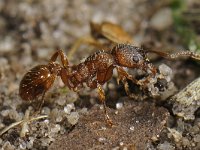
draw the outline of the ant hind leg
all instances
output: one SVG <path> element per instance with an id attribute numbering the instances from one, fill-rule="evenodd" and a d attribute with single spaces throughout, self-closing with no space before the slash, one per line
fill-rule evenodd
<path id="1" fill-rule="evenodd" d="M 39 112 L 40 112 L 44 103 L 44 99 L 46 91 L 44 92 L 43 92 L 41 100 L 41 102 L 38 108 Z"/>
<path id="2" fill-rule="evenodd" d="M 46 91 L 45 90 L 42 94 L 42 97 L 39 101 L 38 99 L 39 102 L 37 106 L 36 107 L 36 112 L 33 114 L 35 115 L 39 114 L 41 112 L 43 104 L 44 104 L 44 100 L 46 99 L 44 99 Z"/>

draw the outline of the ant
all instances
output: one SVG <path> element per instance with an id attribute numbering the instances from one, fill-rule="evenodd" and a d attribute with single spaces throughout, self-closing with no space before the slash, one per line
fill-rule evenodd
<path id="1" fill-rule="evenodd" d="M 39 65 L 35 67 L 25 74 L 20 84 L 19 90 L 19 94 L 23 100 L 32 101 L 42 94 L 42 99 L 41 106 L 43 103 L 45 94 L 53 84 L 54 81 L 57 76 L 60 76 L 64 84 L 70 89 L 74 91 L 82 87 L 85 82 L 87 86 L 93 89 L 97 88 L 98 90 L 99 98 L 103 105 L 104 110 L 105 118 L 107 122 L 111 127 L 113 124 L 108 114 L 106 109 L 105 98 L 105 94 L 102 85 L 103 85 L 110 80 L 113 74 L 113 69 L 116 69 L 118 73 L 118 82 L 120 81 L 124 84 L 125 90 L 128 94 L 130 93 L 127 86 L 127 80 L 130 80 L 137 85 L 142 86 L 140 87 L 145 88 L 150 81 L 158 72 L 157 68 L 148 60 L 147 55 L 149 53 L 155 53 L 159 55 L 168 59 L 175 59 L 183 56 L 190 57 L 195 59 L 200 60 L 200 55 L 189 51 L 183 51 L 173 54 L 157 51 L 152 50 L 148 51 L 138 47 L 132 45 L 126 44 L 120 44 L 116 45 L 108 51 L 101 50 L 89 56 L 85 61 L 78 64 L 70 66 L 67 58 L 62 50 L 55 52 L 47 65 Z M 142 70 L 148 75 L 142 79 L 138 80 L 128 73 L 124 68 L 137 69 Z M 56 62 L 58 56 L 60 56 L 62 65 Z"/>

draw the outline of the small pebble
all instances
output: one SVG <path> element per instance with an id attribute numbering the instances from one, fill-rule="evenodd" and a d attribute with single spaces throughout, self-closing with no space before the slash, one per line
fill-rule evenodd
<path id="1" fill-rule="evenodd" d="M 72 110 L 76 110 L 75 109 L 74 103 L 69 103 L 71 104 L 67 104 L 64 108 L 64 112 L 67 114 L 70 114 Z"/>
<path id="2" fill-rule="evenodd" d="M 62 121 L 63 119 L 64 118 L 60 115 L 56 117 L 56 121 L 57 123 Z"/>
<path id="3" fill-rule="evenodd" d="M 179 140 L 180 142 L 182 138 L 182 134 L 179 132 L 177 130 L 168 128 L 168 129 L 173 137 L 176 143 L 177 142 L 178 144 Z"/>
<path id="4" fill-rule="evenodd" d="M 67 116 L 68 122 L 73 125 L 74 125 L 78 122 L 79 118 L 79 116 L 78 112 L 72 112 L 71 114 Z"/>
<path id="5" fill-rule="evenodd" d="M 83 108 L 79 111 L 79 113 L 84 114 L 88 113 L 88 108 L 85 107 Z"/>
<path id="6" fill-rule="evenodd" d="M 198 135 L 195 135 L 194 140 L 195 142 L 200 143 L 200 134 L 196 134 Z"/>
<path id="7" fill-rule="evenodd" d="M 8 68 L 9 64 L 8 66 L 8 60 L 4 57 L 0 57 L 0 61 L 1 67 L 0 65 L 0 70 L 2 70 L 2 71 Z"/>
<path id="8" fill-rule="evenodd" d="M 185 147 L 189 147 L 190 145 L 190 141 L 185 137 L 182 138 L 182 143 Z"/>
<path id="9" fill-rule="evenodd" d="M 27 147 L 26 148 L 26 143 L 23 141 L 22 141 L 19 146 L 21 150 L 25 150 Z"/>
<path id="10" fill-rule="evenodd" d="M 164 9 L 160 9 L 157 13 L 156 12 L 153 16 L 150 21 L 150 26 L 156 30 L 159 30 L 160 31 L 165 29 L 169 27 L 173 23 L 172 12 L 170 8 L 162 8 Z"/>
<path id="11" fill-rule="evenodd" d="M 61 128 L 59 124 L 54 124 L 56 125 L 51 126 L 51 132 L 56 133 L 58 133 L 59 132 Z"/>
<path id="12" fill-rule="evenodd" d="M 6 141 L 2 147 L 2 150 L 15 150 L 15 147 L 12 145 L 11 145 L 9 141 Z"/>
<path id="13" fill-rule="evenodd" d="M 4 117 L 8 116 L 10 111 L 10 110 L 7 109 L 7 110 L 0 111 L 2 112 L 0 114 Z"/>
<path id="14" fill-rule="evenodd" d="M 160 72 L 163 76 L 167 77 L 166 80 L 167 78 L 167 82 L 169 82 L 171 80 L 173 72 L 171 68 L 165 64 L 161 64 L 158 68 Z"/>
<path id="15" fill-rule="evenodd" d="M 122 142 L 120 142 L 119 145 L 122 146 L 125 144 Z"/>
<path id="16" fill-rule="evenodd" d="M 66 101 L 67 100 L 63 97 L 60 97 L 56 102 L 58 105 L 63 106 L 65 105 Z"/>
<path id="17" fill-rule="evenodd" d="M 14 48 L 16 43 L 15 44 L 15 40 L 10 36 L 6 36 L 5 38 L 4 36 L 4 39 L 0 41 L 0 48 L 1 52 L 5 52 L 4 53 L 13 51 L 14 50 L 16 49 Z"/>
<path id="18" fill-rule="evenodd" d="M 51 110 L 49 110 L 51 109 L 47 107 L 43 107 L 41 113 L 47 115 L 49 115 Z"/>
<path id="19" fill-rule="evenodd" d="M 171 145 L 171 144 L 166 141 L 164 143 L 160 144 L 159 144 L 157 148 L 159 149 L 157 150 L 174 150 L 175 148 L 175 147 Z"/>
<path id="20" fill-rule="evenodd" d="M 101 137 L 97 140 L 102 143 L 106 141 L 106 138 L 102 137 Z"/>
<path id="21" fill-rule="evenodd" d="M 116 85 L 112 83 L 108 83 L 108 88 L 111 90 L 115 90 L 116 86 Z"/>
<path id="22" fill-rule="evenodd" d="M 119 109 L 117 110 L 122 109 L 123 105 L 123 103 L 119 102 L 116 104 L 116 109 Z"/>
<path id="23" fill-rule="evenodd" d="M 29 141 L 27 141 L 27 146 L 26 144 L 27 148 L 28 149 L 32 149 L 33 145 L 33 143 L 35 139 L 31 137 L 29 137 Z"/>
<path id="24" fill-rule="evenodd" d="M 134 128 L 136 127 L 132 126 L 131 125 L 130 130 L 134 131 L 136 129 Z"/>
<path id="25" fill-rule="evenodd" d="M 38 58 L 43 59 L 47 59 L 45 58 L 51 54 L 51 53 L 49 49 L 43 48 L 41 48 L 36 51 L 37 53 Z"/>

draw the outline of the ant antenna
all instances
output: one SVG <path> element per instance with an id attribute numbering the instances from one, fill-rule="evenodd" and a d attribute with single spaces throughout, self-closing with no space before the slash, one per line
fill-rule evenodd
<path id="1" fill-rule="evenodd" d="M 154 50 L 150 50 L 147 52 L 154 53 L 155 53 L 167 59 L 176 59 L 180 57 L 188 57 L 198 60 L 200 60 L 200 54 L 194 52 L 188 51 L 184 50 L 186 51 L 182 51 L 172 54 L 165 52 L 158 51 Z"/>

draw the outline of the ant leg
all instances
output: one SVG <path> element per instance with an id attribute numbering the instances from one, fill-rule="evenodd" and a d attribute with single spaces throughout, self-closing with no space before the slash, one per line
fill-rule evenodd
<path id="1" fill-rule="evenodd" d="M 138 85 L 143 85 L 140 83 L 141 82 L 137 80 L 127 73 L 123 68 L 119 67 L 117 67 L 118 75 L 119 75 L 118 82 L 118 84 L 120 80 L 122 83 L 123 83 L 125 91 L 128 96 L 133 99 L 139 99 L 143 100 L 147 97 L 146 96 L 142 96 L 138 95 L 135 94 L 130 92 L 129 87 L 127 80 L 128 79 L 132 81 L 134 83 Z"/>
<path id="2" fill-rule="evenodd" d="M 79 38 L 73 45 L 71 49 L 69 50 L 68 57 L 71 61 L 72 57 L 74 54 L 82 44 L 85 44 L 92 45 L 97 48 L 101 49 L 105 49 L 106 48 L 91 36 L 87 36 L 85 37 Z"/>
<path id="3" fill-rule="evenodd" d="M 124 79 L 121 79 L 122 83 L 123 83 L 126 94 L 130 97 L 131 93 L 129 89 L 129 86 L 127 81 L 125 77 Z M 118 80 L 118 82 L 119 82 L 119 81 Z"/>
<path id="4" fill-rule="evenodd" d="M 46 91 L 44 92 L 43 92 L 41 100 L 41 102 L 38 109 L 39 111 L 40 112 L 44 103 L 44 99 Z"/>
<path id="5" fill-rule="evenodd" d="M 143 69 L 142 70 L 149 73 L 145 78 L 139 80 L 138 82 L 139 84 L 137 85 L 139 85 L 144 89 L 145 89 L 147 85 L 150 81 L 151 79 L 155 78 L 157 72 L 157 68 L 151 63 L 146 63 L 148 64 L 144 64 L 141 66 L 139 67 Z"/>
<path id="6" fill-rule="evenodd" d="M 104 110 L 105 118 L 105 119 L 109 126 L 112 126 L 113 125 L 112 121 L 109 116 L 107 112 L 105 100 L 105 95 L 104 91 L 99 83 L 98 85 L 97 83 L 98 92 L 100 101 L 102 102 Z"/>
<path id="7" fill-rule="evenodd" d="M 37 110 L 34 114 L 35 115 L 39 114 L 41 111 L 42 107 L 44 103 L 44 99 L 46 91 L 44 91 L 42 95 L 42 97 L 39 104 L 38 103 Z"/>
<path id="8" fill-rule="evenodd" d="M 132 80 L 133 81 L 132 77 L 133 79 L 133 77 L 128 74 L 122 67 L 117 67 L 118 77 L 117 79 L 118 85 L 121 80 L 124 86 L 125 91 L 128 96 L 131 95 L 131 92 L 130 92 L 128 83 L 126 79 L 127 79 L 127 78 Z M 135 81 L 133 82 L 137 84 L 137 81 L 133 80 Z"/>
<path id="9" fill-rule="evenodd" d="M 105 95 L 104 91 L 101 86 L 97 81 L 98 80 L 88 80 L 88 82 L 86 83 L 88 87 L 92 88 L 95 89 L 93 88 L 98 88 L 98 91 L 99 99 L 103 105 L 104 112 L 105 118 L 106 121 L 109 126 L 112 126 L 113 125 L 112 121 L 109 116 L 107 112 L 105 100 Z"/>
<path id="10" fill-rule="evenodd" d="M 128 79 L 132 81 L 134 83 L 138 85 L 139 85 L 139 81 L 134 78 L 132 77 L 134 76 L 132 76 L 126 72 L 123 68 L 118 66 L 119 67 L 116 67 L 118 74 L 118 84 L 119 82 L 120 81 L 125 82 L 122 80 Z"/>
<path id="11" fill-rule="evenodd" d="M 67 67 L 69 64 L 68 60 L 65 55 L 63 51 L 61 50 L 59 50 L 55 52 L 52 56 L 50 60 L 50 62 L 55 62 L 58 56 L 59 54 L 60 56 L 63 67 Z"/>

